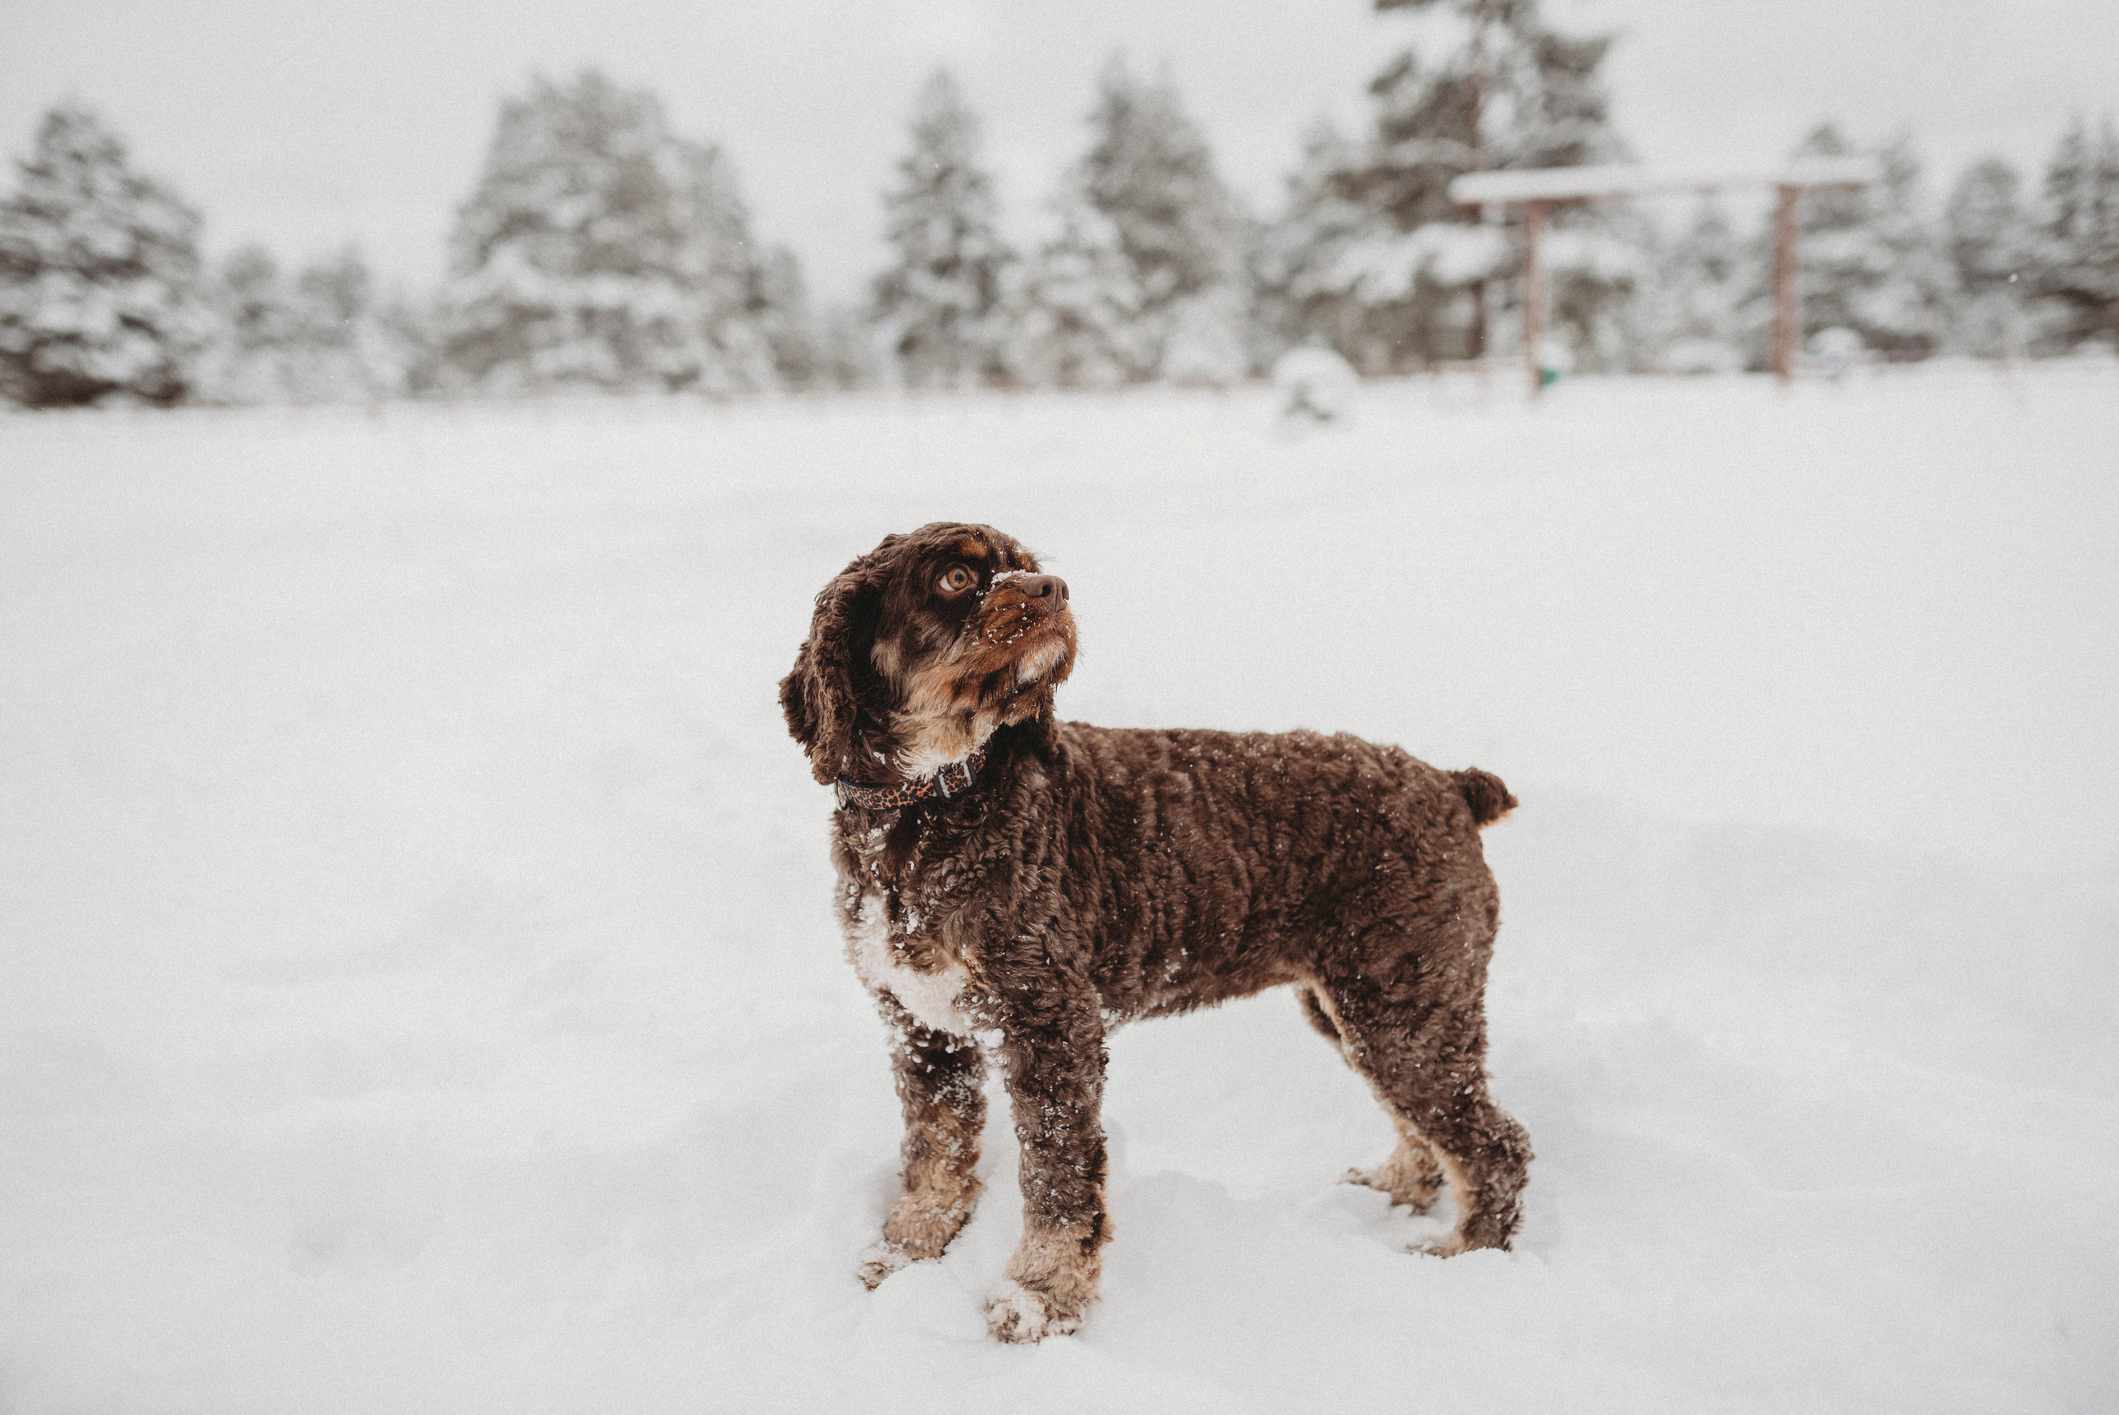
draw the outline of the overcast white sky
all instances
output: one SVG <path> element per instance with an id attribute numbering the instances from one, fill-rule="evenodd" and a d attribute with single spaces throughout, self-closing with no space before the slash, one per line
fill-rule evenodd
<path id="1" fill-rule="evenodd" d="M 1060 168 L 1080 150 L 1095 72 L 1119 46 L 1145 65 L 1167 60 L 1231 180 L 1261 207 L 1274 200 L 1305 121 L 1327 111 L 1359 124 L 1365 80 L 1407 22 L 1372 14 L 1366 0 L 989 0 L 778 0 L 740 5 L 654 0 L 374 0 L 317 6 L 286 0 L 0 0 L 0 145 L 19 155 L 43 106 L 69 92 L 100 106 L 125 130 L 141 163 L 172 180 L 205 212 L 213 251 L 253 237 L 297 258 L 355 238 L 388 275 L 422 283 L 440 274 L 449 213 L 474 180 L 499 98 L 538 69 L 560 74 L 586 62 L 661 93 L 681 128 L 722 142 L 734 156 L 764 235 L 797 248 L 822 295 L 850 296 L 878 262 L 878 204 L 918 80 L 938 61 L 953 64 L 980 110 L 1013 224 L 1033 224 Z M 2036 165 L 2070 112 L 2119 110 L 2119 0 L 1548 0 L 1548 13 L 1575 27 L 1622 31 L 1609 71 L 1621 129 L 1645 160 L 1692 164 L 1771 162 L 1820 114 L 1837 114 L 1861 141 L 1910 125 L 1930 159 L 1938 188 L 1961 163 L 1990 149 Z"/>

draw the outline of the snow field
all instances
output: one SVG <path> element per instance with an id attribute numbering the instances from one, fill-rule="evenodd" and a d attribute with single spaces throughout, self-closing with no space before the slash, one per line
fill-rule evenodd
<path id="1" fill-rule="evenodd" d="M 0 418 L 0 1411 L 1157 1409 L 2087 1410 L 2119 1398 L 2113 942 L 2119 941 L 2112 466 L 2119 412 L 2109 371 L 2050 369 L 2013 383 L 1939 369 L 1781 395 L 1759 382 L 1568 384 L 1536 412 L 1466 383 L 1366 387 L 1344 430 L 1283 434 L 1270 395 L 510 408 Z M 1004 1098 L 993 1090 L 982 1210 L 948 1255 L 864 1293 L 851 1274 L 889 1199 L 898 1126 L 880 1032 L 830 922 L 826 812 L 772 699 L 823 579 L 886 531 L 945 516 L 990 520 L 1038 547 L 1071 585 L 1084 652 L 1062 710 L 1096 722 L 1347 728 L 1503 774 L 1525 806 L 1487 836 L 1505 910 L 1490 996 L 1495 1087 L 1539 1149 L 1519 1250 L 1434 1262 L 1398 1250 L 1436 1228 L 1334 1178 L 1388 1148 L 1373 1101 L 1278 994 L 1115 1036 L 1107 1113 L 1115 1148 L 1105 1299 L 1081 1336 L 1022 1351 L 987 1343 L 979 1313 L 1020 1221 Z"/>

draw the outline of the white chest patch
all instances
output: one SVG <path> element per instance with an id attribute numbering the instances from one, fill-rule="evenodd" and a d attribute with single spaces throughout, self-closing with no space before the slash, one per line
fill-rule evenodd
<path id="1" fill-rule="evenodd" d="M 967 978 L 962 966 L 953 962 L 936 971 L 922 971 L 907 966 L 894 955 L 882 900 L 873 894 L 862 898 L 859 916 L 850 929 L 849 951 L 857 973 L 871 990 L 889 992 L 918 1023 L 931 1029 L 959 1035 L 970 1035 L 975 1024 L 957 1008 Z"/>

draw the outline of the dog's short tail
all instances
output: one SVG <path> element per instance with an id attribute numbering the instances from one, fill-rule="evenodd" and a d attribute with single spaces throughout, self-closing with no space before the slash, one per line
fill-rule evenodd
<path id="1" fill-rule="evenodd" d="M 1500 778 L 1476 767 L 1449 773 L 1470 810 L 1477 825 L 1483 826 L 1499 819 L 1519 804 Z"/>

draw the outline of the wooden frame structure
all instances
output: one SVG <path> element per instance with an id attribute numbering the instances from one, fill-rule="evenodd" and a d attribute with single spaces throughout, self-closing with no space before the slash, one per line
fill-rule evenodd
<path id="1" fill-rule="evenodd" d="M 1488 212 L 1522 209 L 1525 235 L 1523 270 L 1523 348 L 1533 397 L 1543 390 L 1544 378 L 1538 357 L 1545 301 L 1545 279 L 1539 244 L 1549 215 L 1557 207 L 1652 196 L 1708 192 L 1730 188 L 1771 186 L 1776 194 L 1774 221 L 1774 316 L 1771 366 L 1783 383 L 1792 377 L 1800 319 L 1797 307 L 1797 238 L 1800 195 L 1807 189 L 1860 187 L 1878 179 L 1878 165 L 1870 158 L 1804 160 L 1781 169 L 1759 172 L 1665 172 L 1625 166 L 1590 166 L 1473 173 L 1454 178 L 1448 190 L 1452 201 Z"/>

